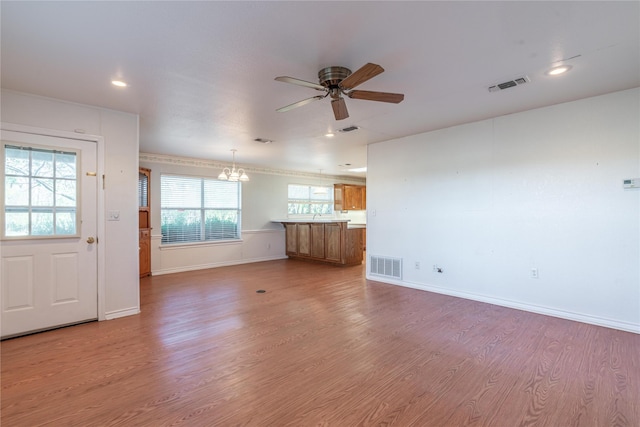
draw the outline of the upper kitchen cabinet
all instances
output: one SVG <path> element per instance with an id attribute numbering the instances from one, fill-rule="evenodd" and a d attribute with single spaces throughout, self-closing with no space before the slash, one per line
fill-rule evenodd
<path id="1" fill-rule="evenodd" d="M 337 211 L 362 210 L 366 210 L 366 186 L 346 184 L 334 184 L 334 210 Z"/>

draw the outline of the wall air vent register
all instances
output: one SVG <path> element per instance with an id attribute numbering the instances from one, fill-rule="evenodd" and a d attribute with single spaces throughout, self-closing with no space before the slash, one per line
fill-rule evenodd
<path id="1" fill-rule="evenodd" d="M 355 131 L 359 129 L 359 127 L 354 125 L 355 126 L 350 126 L 337 130 L 342 133 L 346 133 Z"/>
<path id="2" fill-rule="evenodd" d="M 377 256 L 372 255 L 370 258 L 370 274 L 375 275 L 382 276 L 400 280 L 402 279 L 402 259 Z"/>

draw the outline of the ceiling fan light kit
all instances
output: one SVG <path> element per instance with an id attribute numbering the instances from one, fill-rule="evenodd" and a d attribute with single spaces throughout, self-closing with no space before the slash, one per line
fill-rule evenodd
<path id="1" fill-rule="evenodd" d="M 276 110 L 278 112 L 284 112 L 330 96 L 335 119 L 340 120 L 347 119 L 349 115 L 343 95 L 355 99 L 394 103 L 400 103 L 404 98 L 404 94 L 371 91 L 353 90 L 357 86 L 382 73 L 384 69 L 378 64 L 368 63 L 353 73 L 348 68 L 337 66 L 323 68 L 318 73 L 319 84 L 285 76 L 275 77 L 276 81 L 299 85 L 325 92 L 325 95 L 319 95 L 299 101 Z"/>

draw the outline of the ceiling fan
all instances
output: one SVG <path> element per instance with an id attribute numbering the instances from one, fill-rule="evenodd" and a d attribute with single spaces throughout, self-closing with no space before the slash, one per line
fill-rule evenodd
<path id="1" fill-rule="evenodd" d="M 379 64 L 368 63 L 352 73 L 348 68 L 337 66 L 323 68 L 318 72 L 319 84 L 285 76 L 276 77 L 275 80 L 311 88 L 324 92 L 324 95 L 319 95 L 299 101 L 276 110 L 278 112 L 284 112 L 330 96 L 335 119 L 342 120 L 349 117 L 345 101 L 342 95 L 355 99 L 394 103 L 400 103 L 404 98 L 404 94 L 358 90 L 352 89 L 385 71 Z"/>

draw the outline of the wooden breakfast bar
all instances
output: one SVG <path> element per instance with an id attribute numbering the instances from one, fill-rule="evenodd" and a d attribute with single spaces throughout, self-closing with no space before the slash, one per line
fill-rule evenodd
<path id="1" fill-rule="evenodd" d="M 310 261 L 327 263 L 344 266 L 361 264 L 363 259 L 363 226 L 349 226 L 349 220 L 302 220 L 288 219 L 286 220 L 276 220 L 272 222 L 280 222 L 285 227 L 286 241 L 286 255 L 292 258 Z"/>

